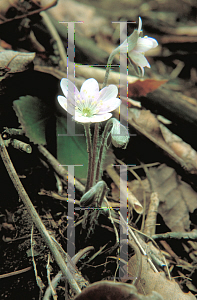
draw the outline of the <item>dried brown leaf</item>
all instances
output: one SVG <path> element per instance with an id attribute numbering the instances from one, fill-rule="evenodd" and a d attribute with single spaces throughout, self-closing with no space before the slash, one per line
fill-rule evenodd
<path id="1" fill-rule="evenodd" d="M 196 300 L 195 296 L 190 293 L 183 293 L 180 288 L 178 284 L 173 280 L 168 280 L 165 275 L 164 272 L 161 272 L 155 273 L 148 262 L 146 256 L 142 256 L 142 267 L 141 276 L 139 281 L 137 285 L 138 292 L 141 293 L 149 294 L 153 291 L 157 292 L 162 296 L 164 300 Z M 134 256 L 129 260 L 129 264 L 128 268 L 132 270 L 136 268 L 136 263 L 135 256 Z"/>
<path id="2" fill-rule="evenodd" d="M 188 144 L 184 142 L 181 138 L 174 134 L 167 128 L 161 124 L 160 123 L 160 128 L 164 139 L 166 142 L 171 148 L 175 153 L 178 156 L 185 162 L 191 173 L 197 173 L 197 152 Z"/>
<path id="3" fill-rule="evenodd" d="M 160 136 L 161 137 L 160 127 L 159 126 L 160 124 L 158 120 L 155 116 L 155 115 L 150 112 L 152 111 L 146 110 L 142 110 L 135 108 L 131 108 L 130 111 L 131 115 L 132 114 L 135 121 L 138 125 L 144 128 L 145 128 L 146 131 L 157 138 Z"/>
<path id="4" fill-rule="evenodd" d="M 192 213 L 197 207 L 197 195 L 195 191 L 186 183 L 181 180 L 176 173 L 175 170 L 163 164 L 157 168 L 151 168 L 148 170 L 150 178 L 154 191 L 157 192 L 160 200 L 160 202 L 158 210 L 167 226 L 173 231 L 187 231 L 190 227 L 189 212 Z M 143 191 L 138 181 L 134 179 L 129 185 L 133 193 L 142 204 L 143 202 Z M 147 200 L 149 203 L 150 190 L 147 178 L 142 181 L 145 190 L 147 194 Z"/>
<path id="5" fill-rule="evenodd" d="M 140 97 L 145 96 L 149 93 L 152 92 L 162 85 L 168 81 L 166 80 L 159 80 L 151 79 L 148 79 L 144 80 L 137 80 L 136 82 L 128 84 L 128 97 L 131 98 L 136 98 Z"/>

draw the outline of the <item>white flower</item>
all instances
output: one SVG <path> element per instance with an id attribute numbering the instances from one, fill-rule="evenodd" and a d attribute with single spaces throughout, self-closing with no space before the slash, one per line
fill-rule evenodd
<path id="1" fill-rule="evenodd" d="M 139 16 L 139 21 L 138 30 L 134 30 L 134 32 L 118 47 L 122 53 L 127 53 L 128 51 L 128 55 L 132 63 L 136 66 L 140 68 L 142 72 L 142 77 L 144 74 L 144 67 L 146 67 L 150 68 L 150 65 L 146 58 L 145 59 L 144 53 L 149 50 L 158 46 L 158 41 L 157 43 L 156 39 L 145 36 L 146 37 L 140 37 L 142 25 L 142 21 L 140 17 Z"/>
<path id="2" fill-rule="evenodd" d="M 61 106 L 68 112 L 73 115 L 73 119 L 78 122 L 83 123 L 90 123 L 101 122 L 109 119 L 112 115 L 110 112 L 114 110 L 121 105 L 121 101 L 118 97 L 117 99 L 118 89 L 115 85 L 110 85 L 104 88 L 99 91 L 99 86 L 97 81 L 92 78 L 88 79 L 83 83 L 79 92 L 77 88 L 69 79 L 63 78 L 60 84 L 65 97 L 61 96 L 58 96 L 58 101 Z"/>

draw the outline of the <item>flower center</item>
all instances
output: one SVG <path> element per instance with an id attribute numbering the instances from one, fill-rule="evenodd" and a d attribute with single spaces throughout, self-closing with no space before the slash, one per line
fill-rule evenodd
<path id="1" fill-rule="evenodd" d="M 82 115 L 86 117 L 92 117 L 93 113 L 91 108 L 87 107 L 85 108 L 83 108 L 82 111 Z"/>

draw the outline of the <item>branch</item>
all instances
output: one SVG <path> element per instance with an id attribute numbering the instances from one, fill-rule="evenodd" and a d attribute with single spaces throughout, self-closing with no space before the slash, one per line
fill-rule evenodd
<path id="1" fill-rule="evenodd" d="M 81 291 L 78 285 L 71 274 L 64 261 L 61 255 L 48 232 L 46 228 L 42 222 L 30 199 L 25 190 L 18 176 L 10 158 L 1 135 L 0 136 L 0 154 L 10 177 L 17 191 L 20 198 L 23 202 L 34 223 L 42 236 L 55 259 L 62 272 L 67 279 L 73 291 L 78 295 Z"/>

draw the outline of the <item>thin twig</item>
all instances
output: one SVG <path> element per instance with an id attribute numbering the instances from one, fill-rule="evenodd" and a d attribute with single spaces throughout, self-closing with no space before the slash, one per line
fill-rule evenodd
<path id="1" fill-rule="evenodd" d="M 51 268 L 50 263 L 50 256 L 48 253 L 48 260 L 46 268 L 47 268 L 47 276 L 48 282 L 51 292 L 53 299 L 53 300 L 57 300 L 57 295 L 54 288 L 53 289 L 52 283 L 50 277 Z"/>
<path id="2" fill-rule="evenodd" d="M 134 280 L 133 279 L 132 284 L 137 286 L 138 281 L 139 281 L 142 269 L 142 255 L 139 248 L 133 240 L 122 240 L 121 239 L 120 244 L 126 244 L 127 246 L 127 244 L 135 251 L 136 257 L 137 267 L 136 269 L 138 270 L 135 270 L 136 272 Z"/>
<path id="3" fill-rule="evenodd" d="M 0 279 L 1 279 L 17 275 L 24 273 L 30 270 L 32 270 L 32 266 L 28 267 L 23 269 L 8 273 L 2 274 L 0 275 Z"/>
<path id="4" fill-rule="evenodd" d="M 67 54 L 61 39 L 56 29 L 50 19 L 46 12 L 42 11 L 40 14 L 42 17 L 45 23 L 45 24 L 50 32 L 55 41 L 56 41 L 58 48 L 60 56 L 63 62 L 65 67 L 67 67 Z"/>
<path id="5" fill-rule="evenodd" d="M 197 230 L 195 229 L 194 229 L 190 232 L 169 232 L 161 234 L 156 234 L 151 236 L 152 239 L 157 240 L 175 239 L 186 240 L 197 240 Z"/>
<path id="6" fill-rule="evenodd" d="M 157 273 L 158 271 L 151 260 L 148 256 L 147 254 L 141 245 L 134 233 L 128 225 L 124 219 L 121 213 L 119 212 L 120 217 L 120 221 L 124 227 L 125 225 L 127 229 L 128 228 L 129 233 L 130 237 L 134 238 L 133 239 L 136 243 L 140 249 L 143 255 L 146 255 L 149 262 L 154 271 Z"/>
<path id="7" fill-rule="evenodd" d="M 89 246 L 81 250 L 76 254 L 73 256 L 71 260 L 74 265 L 76 265 L 81 257 L 82 257 L 87 253 L 92 250 L 94 250 L 94 248 L 93 246 Z M 52 280 L 51 283 L 53 289 L 56 289 L 57 286 L 62 277 L 62 273 L 60 270 Z M 44 295 L 43 300 L 49 300 L 51 295 L 51 289 L 49 285 L 46 290 Z M 60 244 L 59 246 L 61 247 Z M 79 279 L 80 281 L 80 278 Z"/>
<path id="8" fill-rule="evenodd" d="M 155 234 L 156 220 L 158 211 L 159 201 L 158 193 L 154 192 L 153 192 L 150 197 L 150 202 L 147 214 L 147 217 L 145 223 L 144 229 L 144 233 L 148 235 L 149 236 L 153 236 L 151 235 Z"/>
<path id="9" fill-rule="evenodd" d="M 44 283 L 43 283 L 41 278 L 38 274 L 36 265 L 34 257 L 34 251 L 33 247 L 34 249 L 33 236 L 33 226 L 32 224 L 31 235 L 30 243 L 31 245 L 31 254 L 33 266 L 36 280 L 36 282 L 40 290 L 40 297 L 42 297 L 44 287 L 45 287 Z"/>
<path id="10" fill-rule="evenodd" d="M 56 173 L 60 176 L 67 182 L 67 178 L 68 174 L 67 170 L 61 165 L 58 161 L 44 146 L 40 145 L 38 145 L 38 149 L 40 153 L 44 156 L 48 163 L 52 166 Z M 84 193 L 85 189 L 85 188 L 75 177 L 75 186 L 77 190 L 78 190 L 82 193 Z M 71 174 L 68 175 L 71 176 Z M 73 180 L 74 182 L 74 177 Z"/>
<path id="11" fill-rule="evenodd" d="M 23 202 L 34 223 L 45 241 L 45 242 L 49 248 L 62 272 L 66 277 L 74 293 L 78 294 L 81 293 L 81 290 L 71 274 L 64 261 L 61 255 L 53 241 L 49 233 L 44 225 L 41 220 L 31 201 L 24 188 L 21 182 L 11 161 L 9 155 L 5 146 L 2 138 L 0 134 L 0 154 L 2 158 L 4 164 L 13 183 L 18 193 L 20 198 Z"/>

